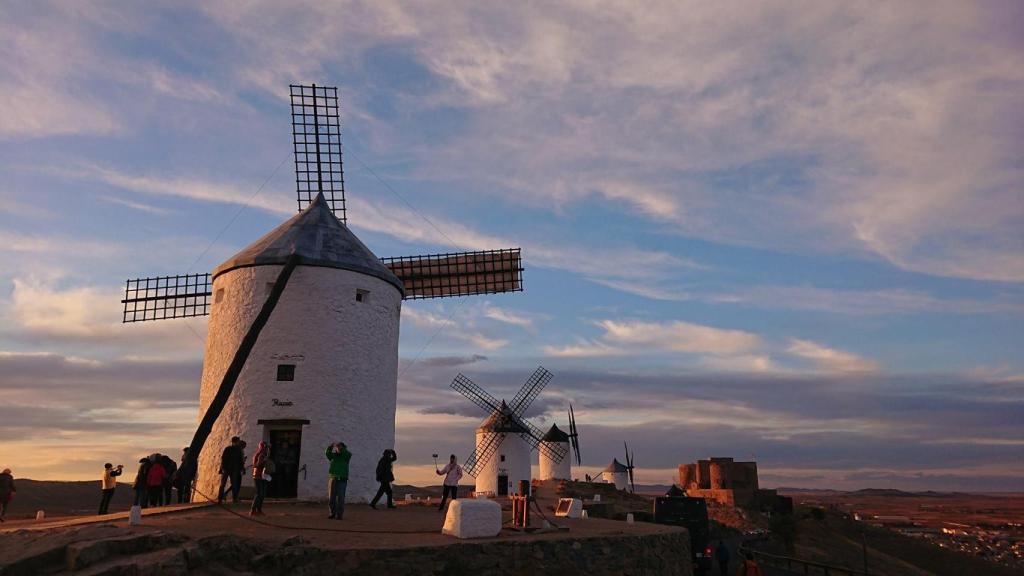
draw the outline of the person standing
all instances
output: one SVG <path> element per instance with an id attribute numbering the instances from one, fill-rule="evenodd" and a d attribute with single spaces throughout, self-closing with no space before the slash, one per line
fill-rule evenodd
<path id="1" fill-rule="evenodd" d="M 188 469 L 187 463 L 189 447 L 183 448 L 180 464 L 174 475 L 174 485 L 177 491 L 177 504 L 187 503 L 191 501 L 191 487 L 192 481 Z"/>
<path id="2" fill-rule="evenodd" d="M 755 560 L 752 552 L 746 552 L 746 558 L 737 571 L 736 576 L 764 576 L 763 572 Z"/>
<path id="3" fill-rule="evenodd" d="M 715 550 L 714 555 L 715 560 L 719 563 L 720 576 L 728 576 L 728 568 L 731 558 L 731 554 L 724 540 L 720 540 Z"/>
<path id="4" fill-rule="evenodd" d="M 226 496 L 225 491 L 225 486 L 230 478 L 231 484 L 232 502 L 238 503 L 239 499 L 239 491 L 241 487 L 241 476 L 245 466 L 244 461 L 244 455 L 242 451 L 240 438 L 236 436 L 232 437 L 230 445 L 225 448 L 222 453 L 221 464 L 221 480 L 218 498 L 218 503 L 223 503 Z"/>
<path id="5" fill-rule="evenodd" d="M 115 467 L 110 463 L 104 463 L 104 470 L 101 481 L 101 487 L 102 495 L 98 513 L 100 515 L 104 515 L 108 513 L 108 508 L 115 491 L 117 482 L 116 478 L 122 474 L 123 470 L 123 466 L 119 465 Z"/>
<path id="6" fill-rule="evenodd" d="M 263 502 L 266 496 L 268 482 L 269 478 L 267 470 L 267 466 L 269 454 L 269 448 L 264 441 L 260 441 L 253 459 L 252 470 L 255 488 L 255 494 L 250 511 L 250 516 L 260 516 L 264 515 L 262 511 Z"/>
<path id="7" fill-rule="evenodd" d="M 0 472 L 0 522 L 5 522 L 5 517 L 8 505 L 16 491 L 12 471 L 8 468 Z"/>
<path id="8" fill-rule="evenodd" d="M 146 484 L 148 489 L 149 499 L 149 505 L 152 507 L 160 506 L 163 496 L 163 486 L 166 475 L 166 471 L 159 461 L 159 454 L 150 463 L 146 476 Z"/>
<path id="9" fill-rule="evenodd" d="M 135 493 L 134 505 L 138 505 L 142 508 L 146 508 L 148 504 L 148 489 L 147 478 L 150 465 L 149 459 L 144 457 L 139 460 L 139 467 L 133 485 L 133 489 Z"/>
<path id="10" fill-rule="evenodd" d="M 376 510 L 376 505 L 382 496 L 386 495 L 387 508 L 395 508 L 393 501 L 393 492 L 391 484 L 394 480 L 393 469 L 393 464 L 397 459 L 396 451 L 389 449 L 385 449 L 383 454 L 377 465 L 376 472 L 376 478 L 380 485 L 376 494 L 369 505 Z"/>
<path id="11" fill-rule="evenodd" d="M 162 488 L 163 492 L 162 497 L 163 506 L 172 504 L 172 491 L 175 481 L 175 475 L 177 471 L 177 465 L 169 455 L 160 455 L 158 462 L 165 470 L 165 476 Z"/>
<path id="12" fill-rule="evenodd" d="M 462 467 L 457 464 L 456 456 L 452 454 L 449 462 L 443 469 L 434 471 L 439 475 L 444 475 L 442 500 L 439 507 L 439 511 L 444 511 L 449 495 L 454 501 L 457 497 L 458 484 L 463 474 Z"/>
<path id="13" fill-rule="evenodd" d="M 339 520 L 343 518 L 344 511 L 345 497 L 349 475 L 349 463 L 352 455 L 344 442 L 337 442 L 327 447 L 326 456 L 330 462 L 329 471 L 329 498 L 330 518 Z"/>

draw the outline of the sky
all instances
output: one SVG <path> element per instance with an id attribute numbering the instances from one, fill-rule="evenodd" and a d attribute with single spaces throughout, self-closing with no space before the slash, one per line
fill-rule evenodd
<path id="1" fill-rule="evenodd" d="M 1024 21 L 1024 5 L 1013 1 L 912 3 L 726 2 L 393 3 L 389 2 L 0 2 L 0 453 L 0 463 L 22 478 L 94 479 L 105 461 L 126 462 L 155 450 L 177 455 L 194 431 L 206 325 L 205 318 L 122 325 L 119 300 L 126 278 L 208 271 L 296 212 L 287 85 L 311 83 L 339 86 L 349 225 L 379 257 L 518 246 L 523 249 L 525 292 L 484 297 L 410 302 L 403 304 L 397 425 L 398 483 L 433 482 L 431 453 L 468 454 L 481 413 L 447 386 L 460 371 L 497 396 L 510 397 L 540 364 L 555 375 L 529 415 L 538 426 L 564 425 L 570 401 L 579 421 L 583 473 L 602 469 L 630 442 L 641 483 L 672 483 L 677 465 L 714 455 L 758 460 L 762 486 L 1024 491 Z"/>

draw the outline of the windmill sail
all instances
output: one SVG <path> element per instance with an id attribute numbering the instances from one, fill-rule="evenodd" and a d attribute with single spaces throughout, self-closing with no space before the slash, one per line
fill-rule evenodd
<path id="1" fill-rule="evenodd" d="M 123 323 L 203 316 L 209 314 L 211 290 L 210 273 L 128 279 L 126 283 L 123 305 Z"/>
<path id="2" fill-rule="evenodd" d="M 581 459 L 578 436 L 579 437 L 572 405 L 570 402 L 569 409 L 569 425 L 570 429 L 569 436 L 573 451 L 576 457 L 577 466 L 581 466 Z"/>
<path id="3" fill-rule="evenodd" d="M 445 253 L 413 256 L 384 258 L 380 259 L 404 284 L 407 299 L 419 299 L 449 297 L 522 291 L 522 268 L 521 252 L 519 248 L 453 253 Z"/>
<path id="4" fill-rule="evenodd" d="M 336 87 L 312 85 L 291 85 L 290 90 L 294 157 L 298 208 L 300 212 L 314 200 L 318 193 L 323 193 L 332 212 L 343 223 L 347 223 L 342 158 L 339 105 Z"/>

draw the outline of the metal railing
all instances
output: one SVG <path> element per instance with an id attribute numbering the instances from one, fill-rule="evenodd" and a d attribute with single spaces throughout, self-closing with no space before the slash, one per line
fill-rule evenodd
<path id="1" fill-rule="evenodd" d="M 866 572 L 862 570 L 835 566 L 786 556 L 771 554 L 741 546 L 740 551 L 741 555 L 748 552 L 754 555 L 756 560 L 763 565 L 786 569 L 788 571 L 809 576 L 871 576 Z"/>

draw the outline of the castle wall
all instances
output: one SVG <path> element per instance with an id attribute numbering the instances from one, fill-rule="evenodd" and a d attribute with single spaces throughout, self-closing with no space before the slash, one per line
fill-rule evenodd
<path id="1" fill-rule="evenodd" d="M 686 489 L 697 482 L 697 468 L 696 464 L 684 464 L 678 466 L 679 472 L 679 484 L 681 488 Z"/>
<path id="2" fill-rule="evenodd" d="M 306 474 L 298 473 L 298 497 L 304 499 L 326 498 L 328 462 L 323 454 L 330 443 L 343 440 L 353 453 L 347 501 L 358 502 L 372 498 L 377 486 L 374 477 L 376 462 L 383 450 L 394 447 L 399 325 L 401 295 L 393 285 L 375 277 L 336 268 L 298 266 L 245 365 L 231 395 L 200 456 L 197 489 L 216 498 L 220 454 L 235 434 L 247 442 L 247 466 L 259 440 L 267 440 L 270 426 L 259 424 L 260 420 L 293 420 L 295 424 L 277 424 L 302 429 L 298 467 L 306 466 Z M 200 420 L 211 402 L 240 343 L 266 299 L 282 267 L 275 265 L 240 268 L 219 275 L 213 283 L 214 301 L 211 311 L 200 395 Z M 277 381 L 278 364 L 295 364 L 294 381 Z M 356 301 L 356 290 L 369 291 L 363 302 Z M 248 469 L 242 485 L 253 485 Z"/>
<path id="3" fill-rule="evenodd" d="M 697 477 L 698 487 L 701 489 L 710 489 L 710 474 L 709 470 L 710 462 L 709 460 L 699 460 L 697 463 Z"/>

